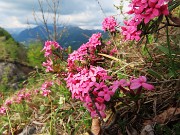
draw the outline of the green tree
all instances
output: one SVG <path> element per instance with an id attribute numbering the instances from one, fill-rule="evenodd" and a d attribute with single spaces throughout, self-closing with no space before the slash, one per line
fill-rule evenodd
<path id="1" fill-rule="evenodd" d="M 43 47 L 42 44 L 43 43 L 37 42 L 35 43 L 31 43 L 28 48 L 27 53 L 27 57 L 28 61 L 31 66 L 38 66 L 40 68 L 42 64 L 43 61 L 45 61 L 45 59 L 42 51 L 41 51 Z"/>

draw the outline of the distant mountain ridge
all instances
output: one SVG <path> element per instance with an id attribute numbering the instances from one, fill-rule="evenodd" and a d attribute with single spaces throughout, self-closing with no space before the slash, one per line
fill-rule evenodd
<path id="1" fill-rule="evenodd" d="M 102 30 L 88 30 L 82 29 L 78 27 L 74 26 L 67 26 L 65 27 L 58 27 L 58 33 L 60 33 L 58 38 L 57 41 L 58 42 L 59 42 L 61 46 L 65 47 L 72 46 L 72 48 L 73 50 L 79 48 L 80 45 L 87 42 L 89 37 L 94 33 L 100 32 L 103 33 L 104 37 L 107 37 L 107 33 L 106 35 Z M 42 41 L 46 41 L 47 39 L 47 35 L 45 29 L 44 30 L 43 26 L 39 26 L 32 28 L 23 30 L 23 31 L 18 34 L 19 35 L 14 36 L 15 40 L 19 42 L 23 42 L 27 44 L 32 41 L 40 40 Z M 53 26 L 48 26 L 49 31 L 53 33 Z"/>

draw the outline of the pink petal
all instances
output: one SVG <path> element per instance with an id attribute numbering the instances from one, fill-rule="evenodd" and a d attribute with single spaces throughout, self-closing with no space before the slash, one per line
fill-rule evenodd
<path id="1" fill-rule="evenodd" d="M 103 103 L 104 101 L 104 99 L 100 97 L 97 97 L 96 100 L 97 101 L 100 103 Z"/>
<path id="2" fill-rule="evenodd" d="M 108 101 L 110 100 L 110 95 L 109 94 L 105 94 L 104 97 L 105 100 Z"/>
<path id="3" fill-rule="evenodd" d="M 153 90 L 154 88 L 154 86 L 150 84 L 144 83 L 142 83 L 142 85 L 145 89 L 149 90 Z"/>
<path id="4" fill-rule="evenodd" d="M 104 96 L 104 92 L 102 91 L 101 90 L 98 94 L 98 96 Z"/>
<path id="5" fill-rule="evenodd" d="M 136 89 L 140 87 L 141 87 L 141 83 L 134 82 L 136 83 L 131 83 L 130 88 L 130 89 L 134 90 L 132 89 Z"/>
<path id="6" fill-rule="evenodd" d="M 100 111 L 101 116 L 104 118 L 106 117 L 106 114 L 102 111 Z"/>
<path id="7" fill-rule="evenodd" d="M 96 82 L 96 78 L 95 77 L 91 77 L 91 80 L 94 82 Z"/>
<path id="8" fill-rule="evenodd" d="M 155 16 L 159 16 L 159 10 L 155 8 L 153 10 L 153 15 Z"/>
<path id="9" fill-rule="evenodd" d="M 149 16 L 148 18 L 147 16 L 144 20 L 144 23 L 147 24 L 150 20 Z"/>
<path id="10" fill-rule="evenodd" d="M 141 82 L 146 82 L 147 80 L 148 79 L 144 76 L 140 76 L 139 78 Z"/>

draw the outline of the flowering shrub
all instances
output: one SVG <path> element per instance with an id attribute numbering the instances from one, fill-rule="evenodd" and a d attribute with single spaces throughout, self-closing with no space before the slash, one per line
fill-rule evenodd
<path id="1" fill-rule="evenodd" d="M 143 86 L 145 89 L 152 90 L 154 87 L 146 83 L 146 77 L 142 76 L 136 79 L 132 79 L 128 82 L 124 80 L 116 81 L 115 80 L 113 84 L 109 83 L 112 81 L 112 77 L 108 75 L 108 72 L 103 68 L 99 66 L 98 61 L 103 59 L 97 54 L 100 52 L 106 53 L 112 56 L 117 53 L 117 48 L 115 47 L 109 50 L 108 46 L 112 44 L 110 40 L 105 44 L 102 42 L 101 33 L 95 33 L 90 37 L 88 42 L 82 45 L 79 49 L 74 51 L 73 53 L 69 54 L 67 61 L 67 70 L 68 68 L 67 76 L 65 79 L 67 86 L 72 94 L 72 98 L 78 99 L 82 101 L 87 109 L 91 114 L 92 117 L 100 117 L 105 118 L 106 116 L 105 112 L 106 106 L 106 102 L 110 101 L 112 96 L 114 95 L 117 89 L 121 89 L 125 93 L 134 93 L 135 89 L 139 89 L 141 90 Z M 58 59 L 54 53 L 53 53 L 52 49 L 58 49 L 59 47 L 58 43 L 49 41 L 47 41 L 43 50 L 45 51 L 45 57 L 47 58 L 47 62 L 42 64 L 46 67 L 46 72 L 50 72 L 54 71 L 55 66 L 53 66 L 53 61 L 56 61 Z M 125 35 L 127 40 L 134 40 L 134 39 L 138 41 L 140 38 L 141 31 L 137 31 L 137 26 L 131 26 L 131 23 L 126 22 L 127 25 L 129 25 L 127 30 L 127 27 L 122 27 L 123 31 L 122 34 Z M 107 17 L 103 22 L 103 30 L 111 32 L 115 32 L 116 30 L 117 24 L 114 17 Z M 47 96 L 52 92 L 48 89 L 52 86 L 52 82 L 45 82 L 41 88 L 43 96 Z M 58 74 L 62 74 L 59 71 Z"/>
<path id="2" fill-rule="evenodd" d="M 129 87 L 130 90 L 131 91 L 137 88 L 141 89 L 141 86 L 148 89 L 148 90 L 152 90 L 153 86 L 149 84 L 146 83 L 146 77 L 144 76 L 140 77 L 137 79 L 131 79 L 130 83 L 125 81 L 126 80 L 115 81 L 112 86 L 111 84 L 107 82 L 110 82 L 112 78 L 113 77 L 109 76 L 107 71 L 101 67 L 97 66 L 95 62 L 98 59 L 98 55 L 94 52 L 100 52 L 101 50 L 105 52 L 107 52 L 108 51 L 104 50 L 105 47 L 103 43 L 102 45 L 101 39 L 101 35 L 102 34 L 98 33 L 92 35 L 87 43 L 82 45 L 78 50 L 69 55 L 68 60 L 68 75 L 66 79 L 67 86 L 71 92 L 72 94 L 72 98 L 78 99 L 85 103 L 84 104 L 84 105 L 91 114 L 92 118 L 100 116 L 97 112 L 99 112 L 102 118 L 106 117 L 105 111 L 106 107 L 106 102 L 110 101 L 111 98 L 114 94 L 118 88 L 124 90 L 124 93 L 128 93 L 126 92 L 130 91 L 122 87 Z M 111 50 L 109 55 L 112 55 L 118 51 L 115 47 L 113 50 Z M 112 42 L 108 41 L 109 43 L 108 42 L 107 46 Z M 103 46 L 103 48 L 100 47 Z"/>
<path id="3" fill-rule="evenodd" d="M 113 96 L 114 93 L 110 90 L 109 91 L 109 86 L 105 82 L 111 79 L 106 70 L 101 67 L 97 66 L 98 67 L 94 66 L 98 56 L 94 53 L 99 50 L 99 46 L 101 46 L 102 45 L 101 40 L 101 33 L 97 33 L 92 35 L 87 43 L 82 45 L 78 50 L 69 55 L 68 60 L 68 76 L 66 79 L 67 86 L 70 90 L 72 94 L 72 98 L 80 99 L 80 100 L 84 102 L 84 105 L 88 110 L 91 114 L 92 118 L 98 115 L 96 111 L 98 110 L 103 118 L 104 116 L 105 118 L 105 112 L 106 105 L 105 107 L 105 102 L 110 100 L 111 96 Z"/>

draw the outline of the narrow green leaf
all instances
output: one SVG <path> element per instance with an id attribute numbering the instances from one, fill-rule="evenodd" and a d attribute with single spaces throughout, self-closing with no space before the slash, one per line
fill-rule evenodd
<path id="1" fill-rule="evenodd" d="M 142 50 L 142 54 L 145 56 L 149 55 L 148 54 L 147 50 L 145 46 L 146 45 L 142 45 L 142 49 L 140 50 Z"/>
<path id="2" fill-rule="evenodd" d="M 162 78 L 162 75 L 161 75 L 155 71 L 151 69 L 149 69 L 148 72 L 149 73 L 153 76 L 157 78 L 158 80 L 162 80 L 163 76 Z"/>
<path id="3" fill-rule="evenodd" d="M 158 48 L 158 49 L 164 53 L 164 54 L 169 55 L 169 51 L 168 48 L 167 48 L 163 46 L 160 45 L 156 47 Z"/>

